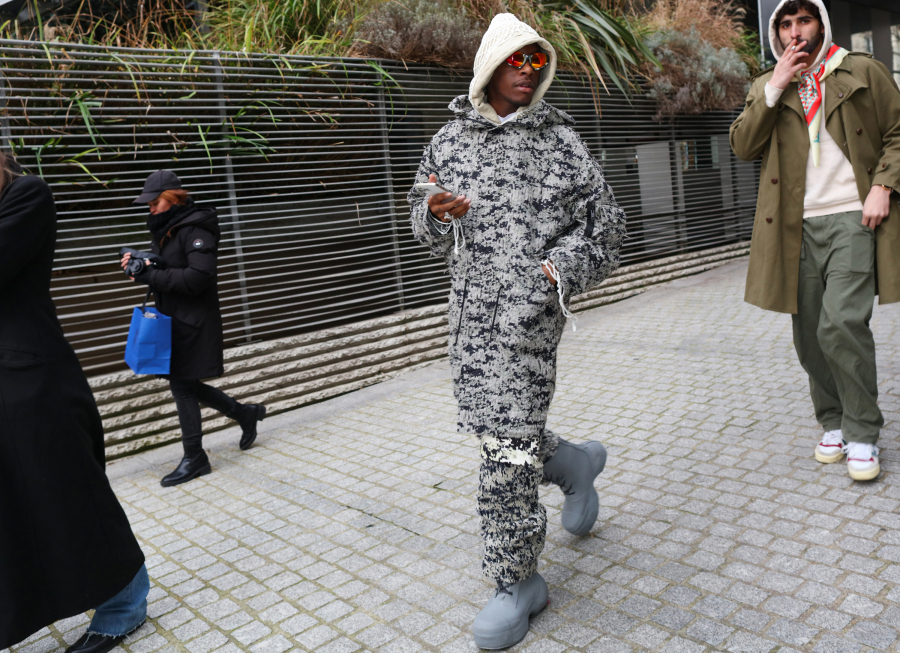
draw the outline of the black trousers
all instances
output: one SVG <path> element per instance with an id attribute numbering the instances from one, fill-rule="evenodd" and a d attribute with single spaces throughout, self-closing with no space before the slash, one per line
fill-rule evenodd
<path id="1" fill-rule="evenodd" d="M 171 392 L 174 398 L 181 428 L 185 456 L 193 458 L 202 451 L 202 424 L 200 404 L 210 407 L 228 417 L 234 419 L 239 419 L 242 404 L 218 389 L 203 383 L 198 380 L 189 380 L 169 378 Z"/>

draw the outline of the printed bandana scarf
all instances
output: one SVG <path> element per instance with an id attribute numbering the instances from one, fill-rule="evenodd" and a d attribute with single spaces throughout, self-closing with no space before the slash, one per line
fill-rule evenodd
<path id="1" fill-rule="evenodd" d="M 843 60 L 849 52 L 833 43 L 825 58 L 814 71 L 800 72 L 799 95 L 806 117 L 814 165 L 819 168 L 820 158 L 820 140 L 819 135 L 822 118 L 822 94 L 819 82 L 829 75 Z"/>

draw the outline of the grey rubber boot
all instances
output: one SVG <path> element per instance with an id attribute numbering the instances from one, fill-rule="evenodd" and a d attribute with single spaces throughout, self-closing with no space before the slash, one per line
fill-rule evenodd
<path id="1" fill-rule="evenodd" d="M 594 480 L 604 469 L 607 456 L 604 446 L 599 441 L 576 445 L 560 439 L 556 454 L 544 464 L 543 471 L 544 479 L 560 486 L 565 495 L 565 500 L 562 515 L 562 524 L 566 530 L 575 535 L 585 535 L 590 531 L 596 521 L 599 510 L 599 497 L 593 485 Z"/>
<path id="2" fill-rule="evenodd" d="M 530 618 L 537 615 L 549 603 L 547 583 L 537 572 L 527 579 L 506 587 L 499 583 L 495 594 L 476 617 L 473 626 L 474 641 L 479 648 L 491 650 L 508 648 L 522 640 L 528 632 Z"/>

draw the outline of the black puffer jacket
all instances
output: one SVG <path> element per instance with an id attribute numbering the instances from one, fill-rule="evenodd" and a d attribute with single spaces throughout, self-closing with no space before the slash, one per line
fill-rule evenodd
<path id="1" fill-rule="evenodd" d="M 178 208 L 180 218 L 160 242 L 152 242 L 152 252 L 161 256 L 165 262 L 165 269 L 151 269 L 137 280 L 148 284 L 156 297 L 156 305 L 161 313 L 172 318 L 172 359 L 169 377 L 181 379 L 200 379 L 218 377 L 223 374 L 223 344 L 222 323 L 217 290 L 217 249 L 221 234 L 215 208 L 192 203 Z"/>

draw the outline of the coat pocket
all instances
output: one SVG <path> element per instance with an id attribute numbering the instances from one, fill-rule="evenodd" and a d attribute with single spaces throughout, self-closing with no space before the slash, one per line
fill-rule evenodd
<path id="1" fill-rule="evenodd" d="M 462 305 L 460 311 L 457 337 L 461 338 L 470 343 L 486 343 L 493 339 L 497 326 L 499 300 L 501 291 L 493 281 L 485 283 L 481 280 L 469 279 L 465 287 Z"/>
<path id="2" fill-rule="evenodd" d="M 39 354 L 30 351 L 14 348 L 0 346 L 0 367 L 7 368 L 26 368 L 41 365 L 44 361 L 43 357 Z"/>
<path id="3" fill-rule="evenodd" d="M 171 317 L 176 321 L 195 329 L 200 329 L 202 326 L 203 316 L 199 314 L 196 308 L 192 310 L 188 307 L 178 306 Z"/>
<path id="4" fill-rule="evenodd" d="M 873 272 L 874 266 L 875 242 L 875 234 L 874 230 L 864 225 L 859 225 L 859 228 L 850 235 L 850 272 L 868 274 Z"/>
<path id="5" fill-rule="evenodd" d="M 511 346 L 530 342 L 534 337 L 542 339 L 558 329 L 560 313 L 556 290 L 544 273 L 539 262 L 534 262 L 518 275 L 514 276 L 503 295 L 501 310 L 500 331 L 504 342 Z M 559 338 L 555 337 L 554 342 Z"/>
<path id="6" fill-rule="evenodd" d="M 451 289 L 448 311 L 448 319 L 450 331 L 449 343 L 454 346 L 458 341 L 465 307 L 468 287 L 468 280 L 465 280 L 461 291 L 455 288 Z"/>

